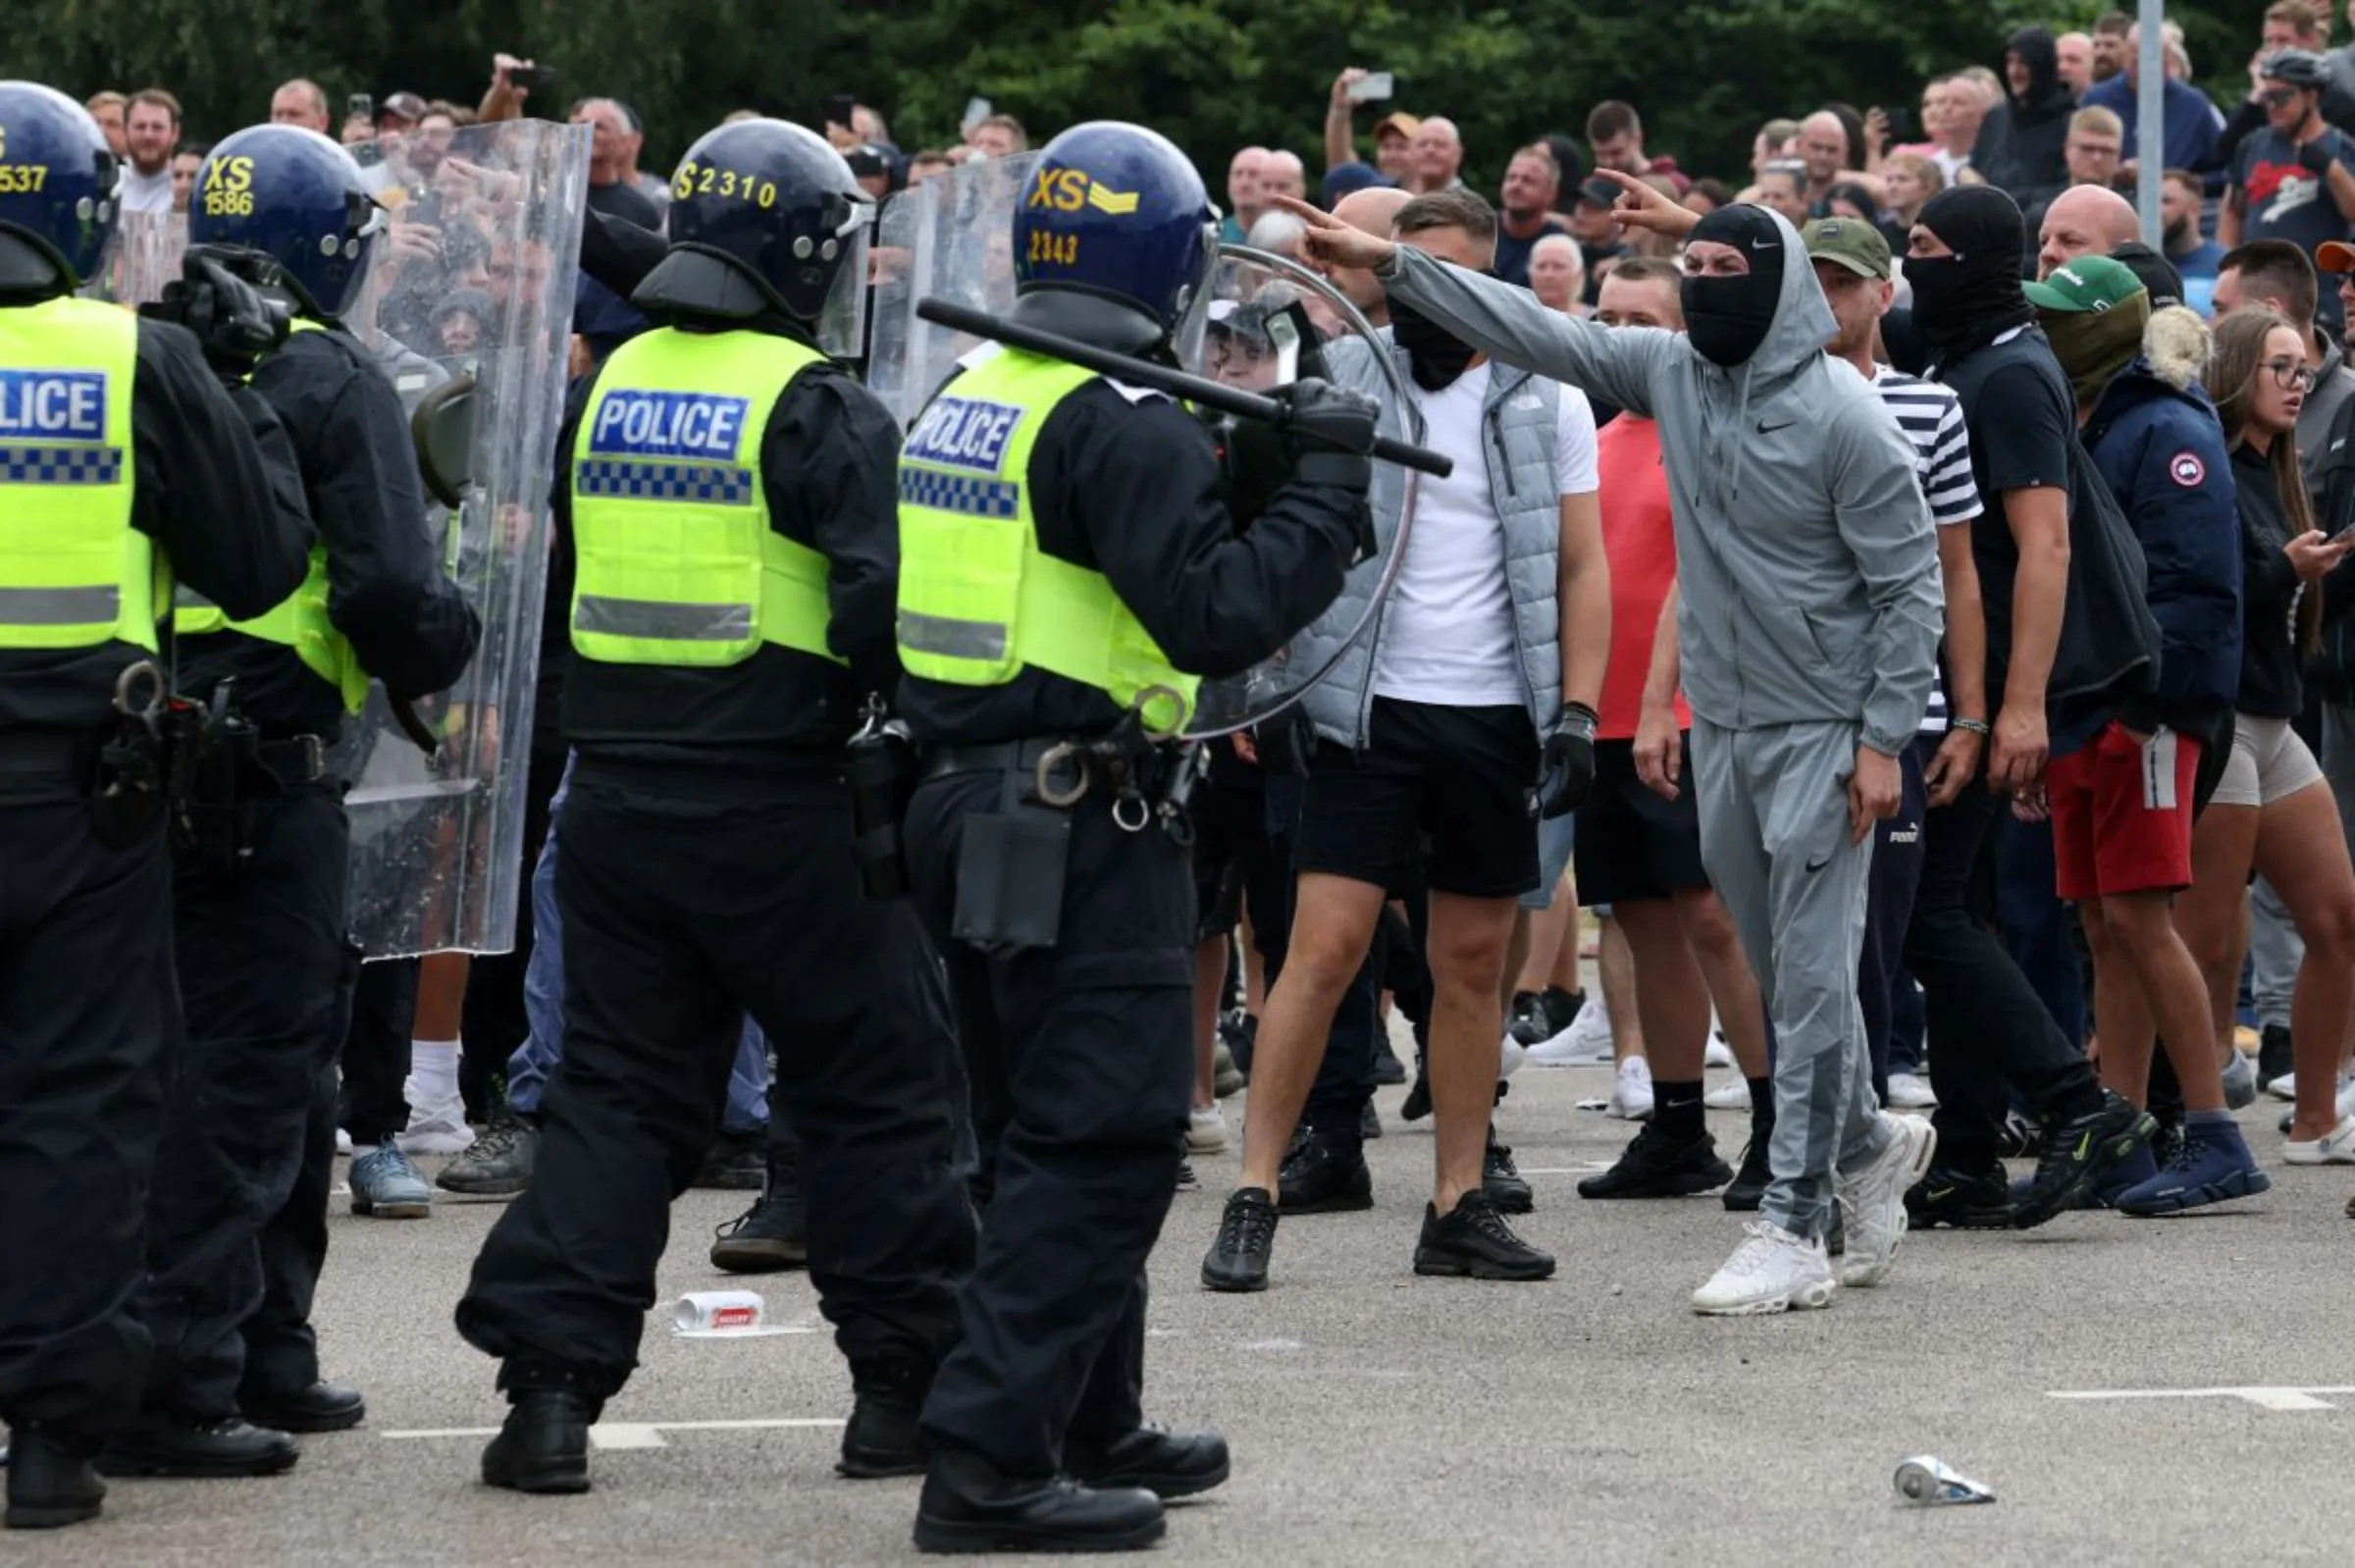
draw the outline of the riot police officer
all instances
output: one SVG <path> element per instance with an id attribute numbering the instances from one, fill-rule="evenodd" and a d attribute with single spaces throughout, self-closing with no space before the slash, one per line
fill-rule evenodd
<path id="1" fill-rule="evenodd" d="M 537 1493 L 587 1490 L 586 1430 L 633 1368 L 675 1196 L 687 1186 L 714 1137 L 745 1014 L 758 1020 L 777 1049 L 778 1113 L 791 1113 L 808 1153 L 809 1267 L 859 1394 L 841 1453 L 848 1475 L 914 1473 L 917 1399 L 954 1333 L 954 1285 L 970 1263 L 973 1217 L 950 1167 L 952 1042 L 940 971 L 909 905 L 864 900 L 843 764 L 865 699 L 894 684 L 896 428 L 888 412 L 821 350 L 821 329 L 863 286 L 866 200 L 840 155 L 804 128 L 759 119 L 723 126 L 695 143 L 676 172 L 667 255 L 631 296 L 660 326 L 615 349 L 587 388 L 558 446 L 572 464 L 555 501 L 576 559 L 563 725 L 576 757 L 555 873 L 566 980 L 564 1051 L 544 1098 L 534 1179 L 489 1236 L 456 1316 L 461 1334 L 503 1363 L 498 1381 L 514 1407 L 482 1458 L 485 1483 Z"/>
<path id="2" fill-rule="evenodd" d="M 298 1458 L 291 1433 L 340 1430 L 363 1419 L 360 1394 L 320 1382 L 315 1345 L 298 1312 L 253 1322 L 265 1296 L 261 1233 L 290 1199 L 307 1148 L 332 1162 L 333 1144 L 305 1136 L 329 1102 L 344 996 L 357 972 L 344 948 L 348 824 L 327 755 L 378 677 L 395 699 L 423 698 L 453 684 L 475 652 L 477 618 L 440 568 L 409 425 L 393 388 L 340 322 L 363 289 L 382 217 L 351 155 L 316 131 L 272 124 L 237 132 L 211 150 L 189 207 L 189 245 L 289 310 L 292 332 L 256 365 L 249 382 L 284 424 L 318 535 L 301 586 L 258 617 L 234 616 L 189 585 L 179 596 L 179 692 L 213 716 L 205 762 L 192 770 L 195 832 L 176 859 L 175 928 L 185 1033 L 158 1161 L 173 1175 L 150 1195 L 147 1278 L 133 1301 L 157 1347 L 140 1418 L 110 1440 L 101 1467 L 110 1473 L 216 1476 L 271 1473 Z M 360 1159 L 350 1172 L 355 1209 L 425 1192 L 412 1169 L 406 1194 Z M 321 1227 L 328 1181 L 306 1182 Z"/>
<path id="3" fill-rule="evenodd" d="M 1219 1486 L 1230 1468 L 1223 1438 L 1145 1426 L 1140 1409 L 1146 1261 L 1172 1199 L 1190 1098 L 1194 894 L 1187 847 L 1157 807 L 1181 754 L 1153 740 L 1181 727 L 1202 678 L 1238 675 L 1273 653 L 1334 600 L 1360 542 L 1374 405 L 1313 381 L 1293 389 L 1291 479 L 1242 535 L 1220 500 L 1221 473 L 1207 431 L 1177 403 L 1064 363 L 1008 348 L 971 355 L 915 423 L 902 456 L 901 714 L 925 751 L 925 773 L 909 810 L 906 843 L 917 898 L 950 970 L 989 1190 L 975 1274 L 959 1301 L 964 1335 L 931 1386 L 921 1424 L 931 1459 L 914 1537 L 925 1550 L 1142 1547 L 1163 1535 L 1162 1499 Z M 1019 321 L 1127 355 L 1177 360 L 1200 332 L 1215 257 L 1215 218 L 1197 174 L 1167 139 L 1134 126 L 1093 122 L 1055 137 L 1032 172 L 1012 225 Z"/>
<path id="4" fill-rule="evenodd" d="M 276 496 L 255 436 L 281 437 L 258 398 L 224 391 L 189 332 L 75 294 L 97 271 L 116 220 L 117 163 L 87 111 L 49 87 L 5 81 L 0 93 L 0 1416 L 12 1430 L 5 1521 L 10 1528 L 55 1528 L 96 1515 L 105 1490 L 90 1462 L 104 1437 L 135 1409 L 148 1361 L 149 1337 L 127 1305 L 141 1273 L 146 1198 L 164 1105 L 167 1037 L 174 1024 L 168 853 L 152 709 L 162 697 L 160 623 L 177 577 L 237 614 L 260 614 L 299 583 L 310 534 L 298 496 Z M 249 330 L 265 340 L 263 303 L 234 278 L 206 276 L 210 320 L 226 342 Z"/>

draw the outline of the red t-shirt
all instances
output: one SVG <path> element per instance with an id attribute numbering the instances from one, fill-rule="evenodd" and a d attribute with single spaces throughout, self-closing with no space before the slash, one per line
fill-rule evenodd
<path id="1" fill-rule="evenodd" d="M 1612 627 L 1611 650 L 1601 696 L 1597 739 L 1632 740 L 1636 732 L 1659 613 L 1674 583 L 1676 562 L 1670 494 L 1655 421 L 1624 412 L 1598 431 L 1596 451 L 1600 528 L 1610 576 Z M 1690 728 L 1692 716 L 1680 689 L 1674 702 L 1680 728 Z"/>

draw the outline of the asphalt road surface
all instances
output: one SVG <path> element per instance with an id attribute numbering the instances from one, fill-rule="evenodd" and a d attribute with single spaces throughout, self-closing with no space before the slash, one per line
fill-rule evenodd
<path id="1" fill-rule="evenodd" d="M 1829 1311 L 1758 1319 L 1699 1319 L 1687 1299 L 1739 1239 L 1716 1198 L 1611 1204 L 1579 1200 L 1574 1180 L 1611 1158 L 1633 1129 L 1575 1104 L 1607 1089 L 1603 1068 L 1521 1071 L 1498 1123 L 1539 1195 L 1522 1232 L 1561 1259 L 1551 1282 L 1515 1285 L 1414 1278 L 1409 1258 L 1430 1174 L 1429 1125 L 1398 1123 L 1399 1090 L 1385 1090 L 1372 1213 L 1297 1218 L 1280 1228 L 1273 1288 L 1259 1296 L 1209 1295 L 1195 1279 L 1236 1158 L 1198 1159 L 1204 1190 L 1178 1196 L 1156 1258 L 1148 1409 L 1161 1420 L 1220 1425 L 1235 1449 L 1234 1479 L 1208 1498 L 1177 1505 L 1158 1561 L 1263 1568 L 1378 1564 L 2037 1564 L 2342 1560 L 2346 1456 L 2355 1445 L 2355 1365 L 2345 1305 L 2355 1171 L 2273 1169 L 2275 1190 L 2208 1215 L 2154 1222 L 2075 1213 L 2035 1233 L 1914 1236 L 1884 1287 L 1842 1293 Z M 300 1465 L 283 1478 L 227 1482 L 118 1481 L 96 1525 L 0 1538 L 0 1564 L 87 1565 L 856 1564 L 908 1561 L 916 1481 L 849 1483 L 831 1473 L 849 1379 L 823 1332 L 692 1341 L 651 1316 L 639 1375 L 604 1414 L 588 1496 L 527 1499 L 479 1485 L 478 1451 L 503 1412 L 490 1363 L 455 1337 L 449 1313 L 498 1203 L 441 1198 L 430 1222 L 361 1221 L 339 1213 L 317 1318 L 330 1376 L 365 1388 L 370 1420 L 352 1433 L 306 1438 Z M 680 1201 L 660 1283 L 665 1297 L 738 1283 L 707 1266 L 709 1232 L 744 1207 L 741 1194 L 695 1191 Z M 1915 1507 L 1893 1490 L 1898 1461 L 1930 1452 L 1996 1491 L 1989 1505 Z M 774 1323 L 819 1324 L 805 1276 L 756 1279 Z M 2276 1159 L 2271 1100 L 2242 1118 L 2262 1156 Z M 1710 1114 L 1723 1153 L 1738 1155 L 1747 1120 Z"/>

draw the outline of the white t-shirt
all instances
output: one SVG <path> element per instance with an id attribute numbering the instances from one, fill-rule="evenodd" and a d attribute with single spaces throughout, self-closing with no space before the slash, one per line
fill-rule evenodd
<path id="1" fill-rule="evenodd" d="M 142 174 L 135 167 L 126 164 L 122 182 L 120 211 L 129 212 L 166 214 L 172 211 L 173 180 L 170 164 L 153 176 Z"/>
<path id="2" fill-rule="evenodd" d="M 1378 696 L 1422 704 L 1458 706 L 1523 706 L 1529 695 L 1514 629 L 1502 522 L 1491 495 L 1482 417 L 1491 385 L 1491 367 L 1484 361 L 1436 393 L 1409 384 L 1425 427 L 1423 444 L 1454 459 L 1454 472 L 1446 480 L 1418 475 L 1415 505 L 1403 562 L 1389 594 L 1376 651 L 1373 690 Z M 1584 392 L 1561 387 L 1554 472 L 1560 496 L 1591 494 L 1597 489 L 1595 422 Z"/>

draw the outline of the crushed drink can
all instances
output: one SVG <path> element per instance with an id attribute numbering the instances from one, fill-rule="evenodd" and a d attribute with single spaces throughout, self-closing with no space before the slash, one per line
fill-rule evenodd
<path id="1" fill-rule="evenodd" d="M 714 1291 L 686 1294 L 679 1299 L 672 1312 L 674 1333 L 694 1336 L 758 1333 L 761 1328 L 765 1306 L 759 1294 L 749 1291 Z"/>
<path id="2" fill-rule="evenodd" d="M 1935 1456 L 1921 1455 L 1902 1461 L 1895 1472 L 1894 1483 L 1899 1493 L 1910 1501 L 1925 1505 L 1982 1503 L 1998 1500 L 1992 1490 L 1983 1484 L 1961 1475 Z"/>

